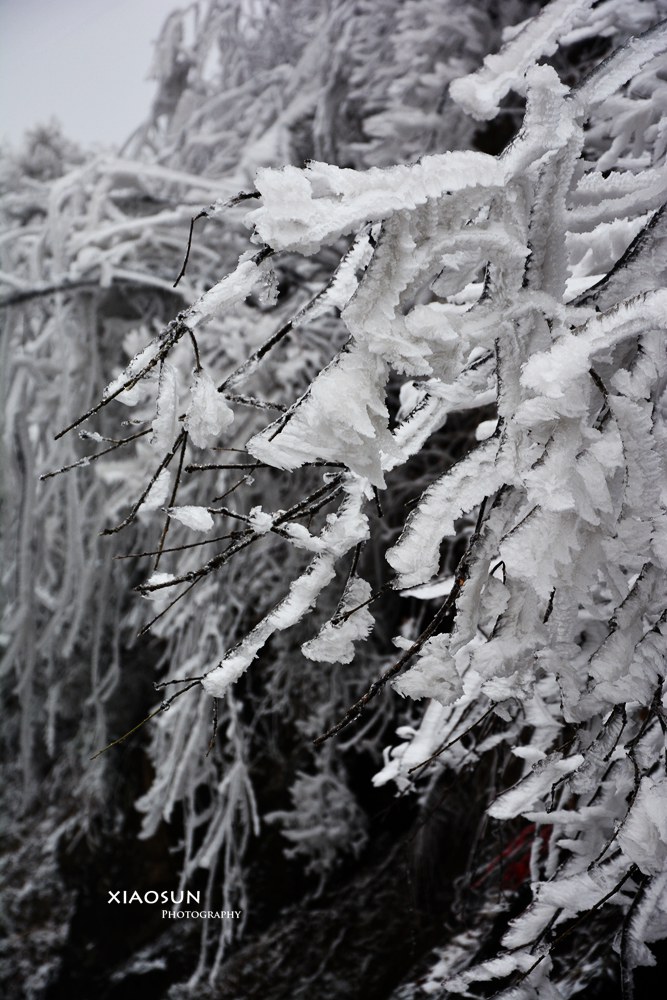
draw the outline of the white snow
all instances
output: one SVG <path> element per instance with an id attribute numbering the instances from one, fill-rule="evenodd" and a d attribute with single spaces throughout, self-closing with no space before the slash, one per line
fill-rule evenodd
<path id="1" fill-rule="evenodd" d="M 168 515 L 185 526 L 193 530 L 205 532 L 211 530 L 214 524 L 214 520 L 207 508 L 200 506 L 186 505 L 167 508 Z"/>
<path id="2" fill-rule="evenodd" d="M 202 370 L 195 372 L 190 389 L 190 401 L 187 411 L 184 425 L 191 441 L 196 447 L 203 448 L 210 447 L 217 443 L 220 435 L 234 420 L 233 411 L 221 394 L 217 390 L 208 372 Z"/>
<path id="3" fill-rule="evenodd" d="M 170 489 L 171 475 L 169 469 L 164 468 L 158 475 L 143 502 L 141 510 L 150 511 L 156 510 L 164 506 L 169 494 Z"/>

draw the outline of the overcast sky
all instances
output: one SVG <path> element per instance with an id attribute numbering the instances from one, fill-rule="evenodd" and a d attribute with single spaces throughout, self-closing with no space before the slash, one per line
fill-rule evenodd
<path id="1" fill-rule="evenodd" d="M 151 65 L 152 45 L 167 14 L 181 4 L 176 0 L 0 0 L 0 135 L 15 144 L 26 129 L 55 117 L 59 119 L 67 136 L 82 143 L 122 143 L 143 119 L 150 107 L 155 83 L 146 79 Z"/>

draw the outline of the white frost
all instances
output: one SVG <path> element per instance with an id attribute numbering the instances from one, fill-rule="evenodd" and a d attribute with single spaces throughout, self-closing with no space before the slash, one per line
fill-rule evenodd
<path id="1" fill-rule="evenodd" d="M 274 633 L 292 627 L 315 605 L 322 590 L 334 579 L 336 563 L 343 555 L 368 536 L 368 521 L 362 510 L 365 494 L 362 481 L 350 479 L 346 485 L 347 496 L 337 514 L 328 515 L 326 525 L 322 532 L 323 551 L 315 557 L 302 575 L 292 581 L 287 595 L 235 648 L 229 651 L 220 664 L 209 672 L 202 682 L 206 691 L 214 697 L 222 697 L 230 685 L 241 676 L 260 650 Z"/>
<path id="2" fill-rule="evenodd" d="M 384 386 L 387 372 L 383 360 L 359 347 L 341 352 L 317 377 L 306 394 L 292 410 L 286 424 L 282 418 L 251 439 L 246 448 L 255 458 L 277 468 L 294 469 L 316 459 L 346 464 L 353 472 L 368 478 L 373 485 L 384 487 L 383 467 L 385 454 L 394 454 L 395 448 L 388 427 L 389 418 L 384 397 Z"/>
<path id="3" fill-rule="evenodd" d="M 145 585 L 147 587 L 163 585 L 170 583 L 177 578 L 173 574 L 166 572 L 155 572 L 150 576 Z M 160 586 L 160 589 L 152 591 L 148 590 L 142 590 L 142 594 L 146 599 L 159 602 L 168 596 L 171 600 L 170 588 L 166 586 Z"/>
<path id="4" fill-rule="evenodd" d="M 221 311 L 245 300 L 252 290 L 257 282 L 264 278 L 266 270 L 262 265 L 258 265 L 252 260 L 240 261 L 235 271 L 223 278 L 215 285 L 200 297 L 190 310 L 188 316 L 188 325 L 193 329 L 209 320 Z"/>
<path id="5" fill-rule="evenodd" d="M 446 706 L 452 704 L 463 692 L 462 682 L 449 649 L 451 636 L 447 634 L 434 636 L 426 642 L 415 664 L 393 683 L 393 687 L 402 695 L 416 699 L 425 698 L 432 698 Z"/>
<path id="6" fill-rule="evenodd" d="M 190 390 L 191 400 L 186 414 L 185 427 L 191 441 L 196 447 L 203 448 L 214 446 L 223 430 L 231 424 L 234 418 L 234 413 L 221 394 L 217 390 L 209 374 L 203 369 L 195 374 Z"/>
<path id="7" fill-rule="evenodd" d="M 163 469 L 158 475 L 155 481 L 151 487 L 142 505 L 142 510 L 149 511 L 156 510 L 164 506 L 170 491 L 170 483 L 171 477 L 169 469 Z"/>
<path id="8" fill-rule="evenodd" d="M 646 776 L 641 779 L 638 793 L 633 803 L 628 817 L 618 833 L 618 841 L 626 856 L 640 868 L 645 874 L 654 875 L 664 870 L 667 859 L 667 776 L 656 779 Z"/>
<path id="9" fill-rule="evenodd" d="M 158 356 L 161 345 L 159 340 L 155 339 L 151 342 L 133 358 L 122 372 L 105 387 L 102 398 L 106 400 L 112 396 L 125 384 L 138 376 Z M 120 394 L 125 404 L 130 405 L 137 401 L 126 392 Z"/>
<path id="10" fill-rule="evenodd" d="M 210 530 L 214 524 L 214 520 L 207 508 L 201 506 L 185 505 L 168 508 L 168 512 L 171 517 L 185 526 L 193 530 L 205 532 Z"/>
<path id="11" fill-rule="evenodd" d="M 454 80 L 450 86 L 451 97 L 470 114 L 476 118 L 484 120 L 492 118 L 499 112 L 499 103 L 511 88 L 519 93 L 525 92 L 525 74 L 542 55 L 551 55 L 556 50 L 558 39 L 574 27 L 592 4 L 594 0 L 553 0 L 539 15 L 526 21 L 519 32 L 512 32 L 512 37 L 497 54 L 487 55 L 482 68 L 471 75 Z"/>
<path id="12" fill-rule="evenodd" d="M 326 623 L 315 638 L 305 643 L 301 648 L 304 655 L 312 660 L 329 663 L 348 663 L 353 660 L 355 653 L 354 643 L 367 637 L 373 626 L 374 620 L 367 607 L 358 607 L 369 600 L 371 593 L 371 588 L 368 582 L 358 577 L 354 577 L 346 588 L 337 616 L 343 615 L 348 611 L 358 608 L 349 618 L 338 623 L 334 620 Z"/>
<path id="13" fill-rule="evenodd" d="M 178 396 L 177 373 L 175 368 L 167 362 L 163 362 L 160 368 L 156 406 L 156 415 L 152 423 L 152 433 L 150 442 L 154 450 L 161 455 L 172 448 L 176 436 L 178 423 Z"/>

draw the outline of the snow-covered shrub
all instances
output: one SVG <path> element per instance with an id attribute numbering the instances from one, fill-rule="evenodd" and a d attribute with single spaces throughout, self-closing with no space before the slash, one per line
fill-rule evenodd
<path id="1" fill-rule="evenodd" d="M 153 120 L 131 140 L 133 158 L 91 160 L 43 189 L 39 234 L 22 233 L 20 268 L 35 269 L 6 305 L 31 297 L 34 324 L 24 365 L 55 366 L 62 322 L 78 323 L 69 376 L 88 373 L 80 413 L 105 421 L 87 440 L 106 447 L 119 401 L 131 441 L 96 462 L 97 478 L 54 477 L 67 495 L 68 543 L 54 513 L 46 572 L 57 579 L 60 557 L 71 579 L 98 560 L 94 528 L 130 533 L 129 549 L 151 560 L 137 588 L 154 603 L 121 601 L 110 574 L 107 592 L 77 597 L 74 625 L 64 618 L 72 590 L 32 584 L 30 543 L 24 540 L 17 606 L 26 630 L 36 595 L 44 605 L 44 644 L 55 650 L 64 629 L 73 643 L 92 599 L 103 610 L 112 592 L 119 624 L 84 618 L 97 637 L 92 700 L 101 721 L 89 748 L 106 740 L 100 691 L 118 684 L 119 654 L 100 660 L 104 629 L 117 638 L 146 620 L 160 645 L 164 701 L 151 730 L 155 777 L 140 801 L 147 837 L 178 813 L 184 818 L 182 879 L 208 868 L 210 893 L 221 869 L 227 906 L 243 898 L 243 850 L 260 821 L 251 755 L 272 738 L 265 714 L 318 746 L 335 737 L 365 751 L 393 718 L 401 743 L 387 749 L 375 783 L 432 788 L 443 769 L 464 774 L 498 753 L 517 780 L 480 788 L 490 819 L 507 825 L 509 838 L 531 823 L 527 875 L 531 900 L 506 929 L 498 956 L 476 964 L 477 934 L 453 965 L 441 954 L 431 979 L 455 994 L 496 978 L 512 997 L 569 996 L 579 992 L 616 930 L 625 986 L 667 929 L 663 682 L 666 626 L 664 244 L 666 30 L 661 3 L 556 0 L 505 34 L 505 45 L 472 73 L 490 47 L 490 2 L 456 16 L 450 3 L 348 4 L 265 4 L 258 23 L 245 23 L 243 5 L 210 4 L 189 43 L 186 16 L 172 15 L 157 50 L 160 87 Z M 365 827 L 335 754 L 290 758 L 292 807 L 268 811 L 321 877 L 334 867 L 335 854 L 360 850 Z M 28 399 L 33 429 L 23 433 L 41 471 L 77 461 L 73 445 L 44 444 L 56 416 L 72 430 L 72 390 L 52 380 Z M 526 99 L 520 131 L 499 156 L 466 147 L 512 100 L 515 118 Z M 169 279 L 182 225 L 203 206 L 213 225 L 193 231 L 192 261 L 175 291 Z M 53 689 L 33 655 L 12 662 L 22 691 Z M 392 590 L 426 610 L 400 626 L 381 611 Z M 82 533 L 74 493 L 83 481 L 92 511 Z M 601 935 L 571 934 L 582 914 L 600 919 Z M 480 910 L 486 920 L 507 909 L 509 888 L 493 911 L 489 895 Z M 467 421 L 462 449 L 446 437 L 463 415 Z M 19 312 L 13 344 L 30 330 L 30 312 Z M 438 49 L 436 26 L 450 20 L 449 49 Z M 27 761 L 35 727 L 27 712 L 22 730 Z M 507 4 L 512 22 L 538 8 Z M 252 32 L 272 33 L 271 59 Z M 568 937 L 569 960 L 559 963 L 559 942 Z M 323 24 L 333 42 L 320 60 Z M 478 864 L 494 855 L 482 836 Z M 393 625 L 395 653 L 379 632 Z M 7 211 L 26 212 L 10 190 Z M 281 731 L 271 751 L 286 761 Z M 219 262 L 241 261 L 220 278 Z M 418 724 L 412 701 L 427 701 Z M 112 298 L 129 286 L 123 307 Z"/>
<path id="2" fill-rule="evenodd" d="M 285 837 L 291 845 L 285 852 L 287 857 L 296 858 L 302 855 L 306 861 L 306 871 L 317 873 L 323 886 L 326 877 L 345 855 L 350 854 L 358 857 L 367 842 L 366 819 L 345 781 L 338 777 L 333 769 L 325 773 L 310 775 L 300 771 L 290 790 L 292 809 L 265 814 L 266 822 L 281 822 Z"/>

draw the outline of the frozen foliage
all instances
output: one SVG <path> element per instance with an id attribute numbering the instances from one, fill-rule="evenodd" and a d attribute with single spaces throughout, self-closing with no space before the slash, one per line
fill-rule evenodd
<path id="1" fill-rule="evenodd" d="M 236 681 L 253 661 L 266 642 L 277 632 L 293 627 L 314 607 L 323 589 L 334 580 L 336 562 L 368 537 L 368 520 L 361 511 L 363 493 L 358 478 L 350 476 L 348 482 L 341 482 L 336 491 L 344 492 L 345 497 L 336 515 L 329 514 L 317 542 L 317 554 L 302 574 L 291 582 L 287 596 L 234 647 L 226 654 L 218 665 L 207 671 L 202 683 L 206 691 L 214 697 L 222 697 L 231 683 Z M 257 529 L 253 523 L 252 533 L 258 538 L 268 529 L 264 523 Z M 283 523 L 286 519 L 284 511 L 273 523 L 274 527 Z M 156 587 L 147 583 L 146 590 L 150 592 Z M 176 580 L 169 583 L 170 587 L 180 581 Z M 254 540 L 251 534 L 247 541 Z"/>
<path id="2" fill-rule="evenodd" d="M 233 412 L 222 396 L 218 394 L 211 378 L 204 370 L 195 375 L 190 389 L 191 399 L 185 418 L 184 425 L 192 442 L 196 447 L 205 448 L 215 444 L 221 433 L 233 420 Z"/>
<path id="3" fill-rule="evenodd" d="M 355 641 L 366 638 L 374 625 L 373 617 L 366 606 L 371 599 L 371 588 L 368 582 L 354 576 L 347 584 L 334 618 L 325 624 L 316 637 L 302 646 L 302 651 L 309 659 L 330 663 L 334 662 L 347 663 L 351 662 L 355 655 Z"/>
<path id="4" fill-rule="evenodd" d="M 154 777 L 140 799 L 144 838 L 182 817 L 182 885 L 203 869 L 227 909 L 245 902 L 244 853 L 261 824 L 256 777 L 276 767 L 267 744 L 290 775 L 289 799 L 265 817 L 282 828 L 288 858 L 303 859 L 322 886 L 341 858 L 363 850 L 368 827 L 348 778 L 351 756 L 398 731 L 374 783 L 427 794 L 443 772 L 498 774 L 478 787 L 487 817 L 523 861 L 518 884 L 492 883 L 500 866 L 490 837 L 479 836 L 466 885 L 483 898 L 473 918 L 503 925 L 493 956 L 472 926 L 441 952 L 427 980 L 432 990 L 471 995 L 488 979 L 515 1000 L 572 996 L 584 989 L 616 935 L 627 995 L 635 967 L 652 963 L 651 943 L 667 935 L 667 791 L 663 686 L 667 613 L 665 191 L 667 30 L 662 1 L 505 5 L 504 41 L 487 27 L 493 4 L 410 3 L 262 3 L 249 21 L 245 4 L 213 4 L 170 17 L 157 49 L 158 94 L 152 118 L 130 141 L 127 157 L 63 164 L 60 177 L 44 178 L 28 209 L 7 181 L 4 211 L 21 232 L 12 266 L 20 275 L 3 302 L 10 314 L 12 480 L 21 499 L 11 543 L 18 572 L 7 624 L 8 667 L 18 681 L 26 788 L 36 791 L 33 704 L 48 704 L 51 755 L 64 705 L 57 667 L 78 647 L 93 649 L 90 751 L 108 740 L 105 705 L 118 683 L 121 656 L 138 624 L 154 637 L 160 694 L 150 740 Z M 138 590 L 154 604 L 126 600 L 95 533 L 126 533 L 144 574 Z M 498 156 L 484 150 L 479 121 L 523 115 L 517 135 Z M 210 226 L 194 230 L 190 263 L 175 291 L 170 281 L 185 222 L 205 204 Z M 48 434 L 85 420 L 99 421 L 84 435 L 96 448 L 82 460 L 68 435 L 54 447 Z M 204 931 L 198 975 L 217 976 L 230 930 L 213 942 Z M 62 385 L 52 379 L 64 327 L 75 330 Z M 48 478 L 39 494 L 33 474 L 87 463 L 98 472 Z M 28 533 L 36 518 L 44 522 L 42 568 Z M 411 608 L 399 626 L 383 608 L 390 598 Z M 295 735 L 325 749 L 289 757 Z M 81 420 L 71 424 L 76 380 Z M 432 40 L 445 25 L 449 49 Z M 129 433 L 113 429 L 131 413 Z M 583 914 L 590 925 L 569 935 Z"/>
<path id="5" fill-rule="evenodd" d="M 189 505 L 177 507 L 171 507 L 168 511 L 170 518 L 175 519 L 185 526 L 197 531 L 208 531 L 212 529 L 214 525 L 214 521 L 210 512 L 204 507 Z"/>
<path id="6" fill-rule="evenodd" d="M 291 846 L 285 852 L 287 856 L 295 858 L 302 854 L 307 860 L 305 869 L 319 874 L 322 885 L 326 876 L 345 854 L 359 855 L 367 842 L 366 821 L 346 783 L 333 770 L 325 775 L 311 775 L 299 773 L 290 791 L 292 810 L 266 814 L 267 822 L 281 822 L 284 834 Z"/>

